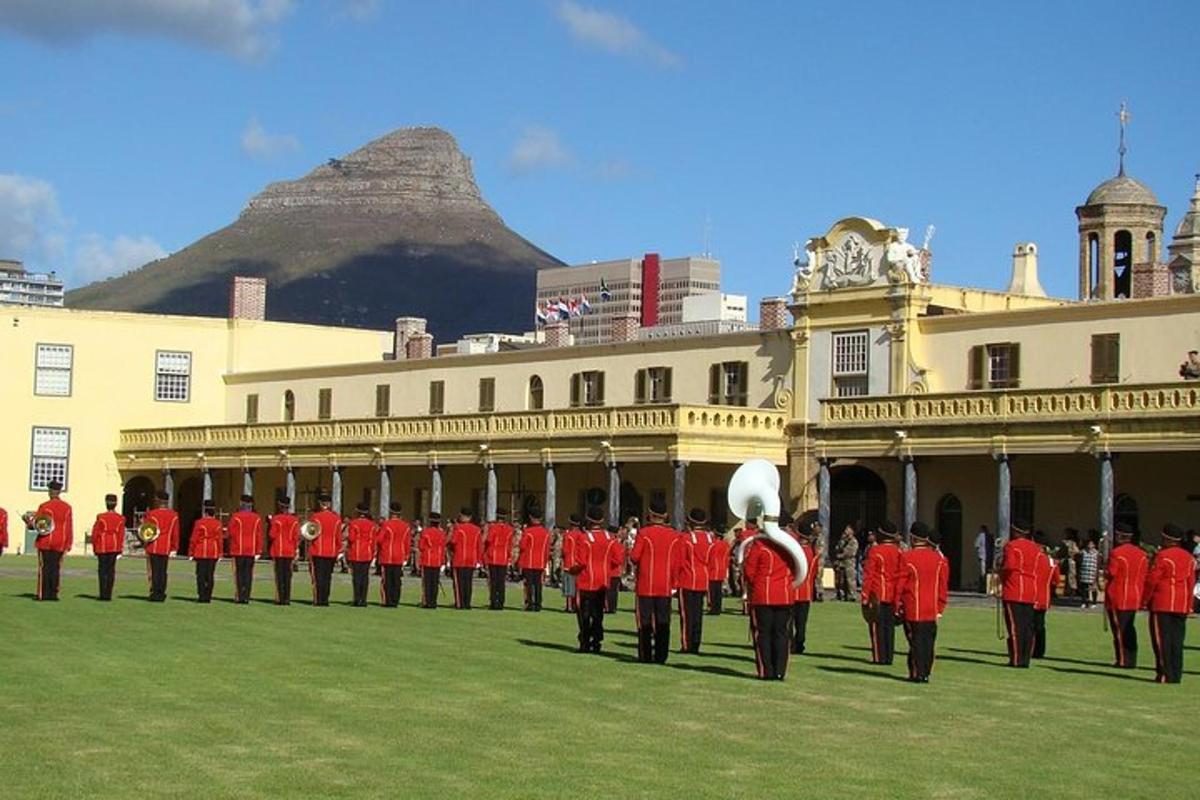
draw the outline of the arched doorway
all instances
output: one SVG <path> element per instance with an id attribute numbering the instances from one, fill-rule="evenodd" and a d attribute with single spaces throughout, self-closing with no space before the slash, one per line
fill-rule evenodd
<path id="1" fill-rule="evenodd" d="M 950 566 L 949 584 L 951 589 L 964 589 L 963 533 L 962 526 L 963 513 L 961 501 L 954 494 L 946 494 L 938 502 L 936 512 L 936 529 L 941 536 L 941 549 Z"/>
<path id="2" fill-rule="evenodd" d="M 854 524 L 860 533 L 875 528 L 886 519 L 887 492 L 885 483 L 876 473 L 865 467 L 854 465 L 834 469 L 831 476 L 830 541 L 835 541 L 847 524 Z"/>
<path id="3" fill-rule="evenodd" d="M 141 521 L 141 517 L 151 506 L 156 489 L 154 484 L 147 476 L 136 476 L 126 482 L 123 492 L 122 510 L 127 528 L 136 528 Z"/>
<path id="4" fill-rule="evenodd" d="M 180 520 L 180 543 L 179 552 L 186 554 L 193 524 L 200 516 L 203 492 L 203 483 L 201 477 L 193 476 L 182 481 L 176 491 L 174 501 Z"/>

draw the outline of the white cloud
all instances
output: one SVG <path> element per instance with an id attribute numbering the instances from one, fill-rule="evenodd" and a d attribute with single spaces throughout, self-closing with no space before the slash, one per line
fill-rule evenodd
<path id="1" fill-rule="evenodd" d="M 247 59 L 260 58 L 272 50 L 277 42 L 273 28 L 290 13 L 294 5 L 293 0 L 54 0 L 0 0 L 0 28 L 47 43 L 60 46 L 85 41 L 97 35 L 108 34 L 169 39 Z"/>
<path id="2" fill-rule="evenodd" d="M 65 222 L 61 213 L 54 187 L 46 181 L 14 174 L 0 174 L 0 257 L 44 263 L 50 263 L 61 260 L 65 252 Z"/>
<path id="3" fill-rule="evenodd" d="M 335 0 L 336 5 L 340 7 L 341 13 L 354 19 L 360 21 L 372 18 L 378 13 L 381 5 L 379 0 Z"/>
<path id="4" fill-rule="evenodd" d="M 614 13 L 584 6 L 572 0 L 561 0 L 556 7 L 556 15 L 574 39 L 582 43 L 619 55 L 631 55 L 647 59 L 663 67 L 677 68 L 683 66 L 681 57 L 662 46 L 626 18 Z"/>
<path id="5" fill-rule="evenodd" d="M 527 126 L 512 148 L 508 161 L 508 171 L 513 174 L 526 174 L 542 169 L 551 169 L 563 167 L 573 163 L 574 158 L 570 151 L 565 147 L 554 130 L 540 126 Z"/>
<path id="6" fill-rule="evenodd" d="M 86 283 L 125 273 L 168 255 L 167 251 L 157 242 L 148 236 L 135 237 L 120 235 L 110 240 L 96 234 L 88 234 L 82 238 L 74 253 L 72 273 L 75 285 L 80 286 Z"/>
<path id="7" fill-rule="evenodd" d="M 256 118 L 251 118 L 244 129 L 241 136 L 241 149 L 246 156 L 269 159 L 295 152 L 300 149 L 299 140 L 294 136 L 286 134 L 274 134 L 267 131 Z"/>

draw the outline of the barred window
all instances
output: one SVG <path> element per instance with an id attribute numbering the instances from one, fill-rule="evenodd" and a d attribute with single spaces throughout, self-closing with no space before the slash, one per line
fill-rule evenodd
<path id="1" fill-rule="evenodd" d="M 835 332 L 832 337 L 833 355 L 833 383 L 834 395 L 838 397 L 857 396 L 864 396 L 868 394 L 869 343 L 867 331 Z"/>
<path id="2" fill-rule="evenodd" d="M 73 349 L 72 345 L 52 344 L 37 344 L 34 394 L 41 396 L 67 396 L 71 394 L 72 381 Z"/>
<path id="3" fill-rule="evenodd" d="M 190 401 L 190 381 L 191 353 L 175 351 L 158 351 L 156 355 L 156 373 L 155 396 L 156 401 L 185 402 Z"/>
<path id="4" fill-rule="evenodd" d="M 70 430 L 65 428 L 33 427 L 30 466 L 30 491 L 45 491 L 50 480 L 57 480 L 62 483 L 64 491 L 67 487 Z"/>

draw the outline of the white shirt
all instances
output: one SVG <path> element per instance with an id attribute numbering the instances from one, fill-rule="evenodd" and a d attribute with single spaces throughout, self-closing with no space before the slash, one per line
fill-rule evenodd
<path id="1" fill-rule="evenodd" d="M 977 557 L 981 560 L 987 560 L 987 534 L 982 530 L 978 532 L 975 542 L 975 548 L 977 553 Z"/>

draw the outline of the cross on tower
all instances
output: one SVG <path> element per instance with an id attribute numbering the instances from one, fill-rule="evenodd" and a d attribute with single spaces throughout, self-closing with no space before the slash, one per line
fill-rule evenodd
<path id="1" fill-rule="evenodd" d="M 1128 110 L 1126 101 L 1122 101 L 1118 115 L 1120 130 L 1119 151 L 1119 175 L 1123 176 L 1125 174 L 1124 165 L 1124 158 L 1127 151 L 1125 140 L 1126 126 L 1131 118 L 1131 114 Z"/>

